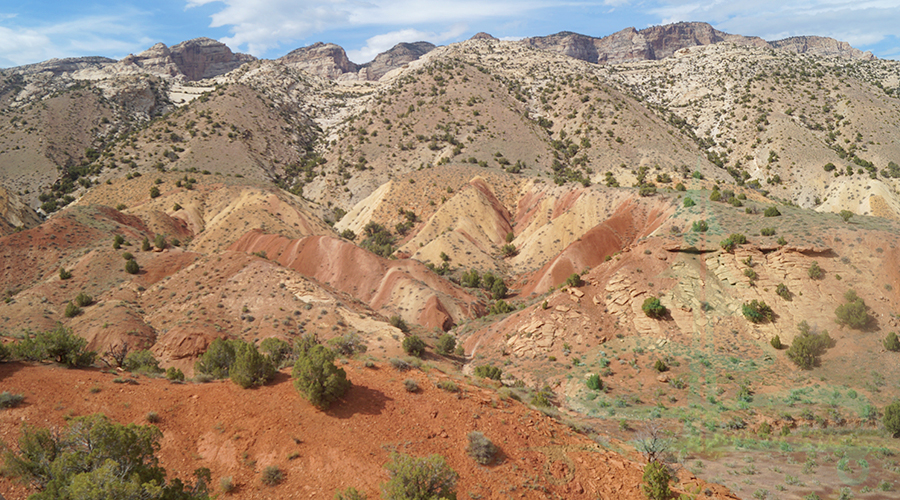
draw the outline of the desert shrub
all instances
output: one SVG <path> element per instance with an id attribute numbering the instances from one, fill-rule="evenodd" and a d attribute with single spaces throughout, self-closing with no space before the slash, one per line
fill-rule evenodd
<path id="1" fill-rule="evenodd" d="M 154 238 L 154 246 L 158 249 L 163 250 L 167 248 L 168 244 L 165 236 L 161 234 L 157 234 Z"/>
<path id="2" fill-rule="evenodd" d="M 848 222 L 853 217 L 854 213 L 848 210 L 840 210 L 839 215 L 845 223 Z"/>
<path id="3" fill-rule="evenodd" d="M 75 304 L 80 307 L 86 307 L 91 305 L 95 302 L 92 297 L 83 292 L 81 292 L 76 296 L 75 300 Z"/>
<path id="4" fill-rule="evenodd" d="M 156 198 L 160 196 L 160 191 L 158 187 L 154 185 L 154 186 L 151 187 L 149 192 L 150 198 Z"/>
<path id="5" fill-rule="evenodd" d="M 145 252 L 150 251 L 152 247 L 151 246 L 148 238 L 144 237 L 142 241 L 141 246 L 141 250 Z"/>
<path id="6" fill-rule="evenodd" d="M 807 322 L 803 320 L 798 326 L 799 332 L 786 352 L 787 357 L 802 369 L 810 369 L 817 365 L 821 356 L 830 346 L 832 341 L 827 332 L 817 333 L 812 332 Z"/>
<path id="7" fill-rule="evenodd" d="M 121 248 L 121 246 L 125 241 L 123 236 L 117 233 L 114 237 L 113 248 L 117 250 Z"/>
<path id="8" fill-rule="evenodd" d="M 721 241 L 720 242 L 720 246 L 724 251 L 728 252 L 732 252 L 735 248 L 736 244 L 732 239 L 728 238 Z"/>
<path id="9" fill-rule="evenodd" d="M 883 424 L 888 432 L 893 436 L 900 434 L 900 401 L 895 401 L 885 407 L 883 414 Z"/>
<path id="10" fill-rule="evenodd" d="M 603 382 L 598 374 L 591 374 L 586 380 L 586 384 L 588 388 L 597 391 L 603 390 Z"/>
<path id="11" fill-rule="evenodd" d="M 491 365 L 482 365 L 475 367 L 474 372 L 476 377 L 488 378 L 494 380 L 500 380 L 502 376 L 502 369 Z"/>
<path id="12" fill-rule="evenodd" d="M 756 280 L 758 277 L 757 273 L 751 268 L 746 268 L 743 270 L 743 274 L 751 280 Z"/>
<path id="13" fill-rule="evenodd" d="M 286 361 L 292 357 L 292 349 L 289 343 L 276 337 L 270 337 L 265 339 L 260 343 L 259 350 L 268 356 L 275 367 L 280 367 Z"/>
<path id="14" fill-rule="evenodd" d="M 515 310 L 515 307 L 501 299 L 494 301 L 489 308 L 489 314 L 493 315 L 506 314 Z"/>
<path id="15" fill-rule="evenodd" d="M 716 202 L 720 201 L 722 197 L 721 192 L 717 191 L 719 190 L 714 190 L 709 197 L 710 201 Z"/>
<path id="16" fill-rule="evenodd" d="M 0 394 L 0 408 L 15 408 L 24 400 L 24 396 L 19 394 L 15 394 L 5 391 Z"/>
<path id="17" fill-rule="evenodd" d="M 812 279 L 819 279 L 823 276 L 823 272 L 816 261 L 813 261 L 808 270 L 808 276 Z"/>
<path id="18" fill-rule="evenodd" d="M 388 361 L 392 366 L 392 367 L 401 372 L 410 370 L 413 367 L 409 363 L 402 359 L 398 358 L 392 358 Z"/>
<path id="19" fill-rule="evenodd" d="M 419 389 L 418 383 L 415 380 L 411 379 L 408 379 L 404 380 L 404 386 L 407 392 L 414 393 L 418 391 Z"/>
<path id="20" fill-rule="evenodd" d="M 373 221 L 368 223 L 363 229 L 365 237 L 360 244 L 360 246 L 382 257 L 387 258 L 393 253 L 394 249 L 393 247 L 394 239 L 389 230 L 380 224 Z"/>
<path id="21" fill-rule="evenodd" d="M 792 294 L 784 283 L 781 283 L 776 286 L 776 294 L 788 301 L 792 300 Z"/>
<path id="22" fill-rule="evenodd" d="M 275 373 L 275 367 L 270 358 L 260 353 L 255 344 L 246 342 L 240 342 L 236 344 L 234 349 L 235 355 L 233 363 L 229 369 L 229 378 L 235 383 L 245 389 L 254 386 L 262 386 L 273 378 Z"/>
<path id="23" fill-rule="evenodd" d="M 776 206 L 771 206 L 767 208 L 766 208 L 764 212 L 764 216 L 767 217 L 774 217 L 781 216 L 781 214 L 779 210 L 778 210 Z"/>
<path id="24" fill-rule="evenodd" d="M 69 302 L 66 307 L 63 315 L 67 318 L 72 318 L 82 313 L 82 309 L 72 302 Z"/>
<path id="25" fill-rule="evenodd" d="M 355 232 L 349 229 L 346 229 L 341 232 L 340 236 L 343 238 L 354 242 L 357 236 Z"/>
<path id="26" fill-rule="evenodd" d="M 86 350 L 87 340 L 72 333 L 71 329 L 66 328 L 60 324 L 53 330 L 38 333 L 33 337 L 28 336 L 14 344 L 13 351 L 16 356 L 31 361 L 37 361 L 50 360 L 67 366 L 71 368 L 90 366 L 96 357 L 96 352 Z"/>
<path id="27" fill-rule="evenodd" d="M 501 252 L 504 257 L 511 257 L 517 254 L 517 249 L 515 245 L 511 243 L 507 243 L 501 248 Z"/>
<path id="28" fill-rule="evenodd" d="M 746 244 L 748 240 L 747 240 L 746 236 L 741 233 L 732 233 L 729 237 L 728 239 L 732 240 L 736 245 Z"/>
<path id="29" fill-rule="evenodd" d="M 347 379 L 345 371 L 334 364 L 335 355 L 331 350 L 324 346 L 316 344 L 306 352 L 298 356 L 292 371 L 292 375 L 296 389 L 312 404 L 321 409 L 327 408 L 331 403 L 341 397 L 350 388 L 350 383 Z"/>
<path id="30" fill-rule="evenodd" d="M 334 496 L 334 500 L 367 500 L 365 493 L 359 491 L 353 487 L 349 487 L 345 490 L 341 491 L 337 491 Z"/>
<path id="31" fill-rule="evenodd" d="M 765 228 L 762 228 L 759 233 L 763 236 L 772 236 L 776 234 L 776 230 L 774 228 L 769 227 Z"/>
<path id="32" fill-rule="evenodd" d="M 157 412 L 150 411 L 152 412 L 148 412 L 145 416 L 145 420 L 149 423 L 157 423 L 161 420 Z"/>
<path id="33" fill-rule="evenodd" d="M 863 300 L 851 289 L 846 292 L 844 297 L 847 302 L 838 306 L 835 312 L 837 318 L 836 322 L 840 325 L 845 325 L 855 329 L 859 329 L 864 327 L 869 323 L 870 319 L 867 311 L 867 307 Z"/>
<path id="34" fill-rule="evenodd" d="M 170 381 L 184 381 L 185 377 L 184 373 L 179 369 L 174 367 L 170 367 L 166 370 L 165 375 L 166 379 Z"/>
<path id="35" fill-rule="evenodd" d="M 444 333 L 438 340 L 436 344 L 435 349 L 439 354 L 444 355 L 449 355 L 453 353 L 455 349 L 456 345 L 456 341 L 454 336 L 448 333 Z"/>
<path id="36" fill-rule="evenodd" d="M 487 465 L 493 461 L 494 457 L 499 450 L 481 431 L 473 431 L 467 434 L 468 442 L 467 451 L 468 455 L 478 463 L 483 465 Z"/>
<path id="37" fill-rule="evenodd" d="M 129 274 L 138 274 L 140 271 L 140 267 L 136 260 L 131 259 L 127 260 L 124 269 Z"/>
<path id="38" fill-rule="evenodd" d="M 389 319 L 389 323 L 393 326 L 399 329 L 404 333 L 409 333 L 409 328 L 403 319 L 398 315 L 392 315 Z"/>
<path id="39" fill-rule="evenodd" d="M 657 461 L 651 461 L 645 466 L 642 478 L 642 490 L 649 500 L 668 500 L 671 495 L 669 484 L 671 480 L 671 474 L 665 465 Z"/>
<path id="40" fill-rule="evenodd" d="M 261 481 L 264 485 L 271 486 L 275 486 L 279 484 L 283 481 L 284 477 L 284 473 L 279 467 L 274 465 L 266 466 L 261 474 Z"/>
<path id="41" fill-rule="evenodd" d="M 140 350 L 129 352 L 126 356 L 123 365 L 124 370 L 135 372 L 141 372 L 149 374 L 159 373 L 163 371 L 159 366 L 159 362 L 150 350 Z"/>
<path id="42" fill-rule="evenodd" d="M 774 349 L 779 350 L 783 348 L 783 345 L 778 335 L 776 335 L 770 340 L 770 344 Z"/>
<path id="43" fill-rule="evenodd" d="M 71 272 L 69 271 L 64 268 L 60 268 L 59 271 L 59 278 L 62 280 L 67 280 L 71 278 L 72 276 Z"/>
<path id="44" fill-rule="evenodd" d="M 458 385 L 452 381 L 448 380 L 441 380 L 436 385 L 438 388 L 447 392 L 452 392 L 454 393 L 459 391 Z"/>
<path id="45" fill-rule="evenodd" d="M 664 372 L 668 370 L 669 368 L 663 360 L 657 359 L 654 364 L 654 369 L 658 372 Z"/>
<path id="46" fill-rule="evenodd" d="M 424 354 L 426 345 L 425 346 L 425 342 L 415 335 L 412 335 L 405 338 L 402 343 L 402 347 L 406 353 L 413 356 L 420 357 Z"/>
<path id="47" fill-rule="evenodd" d="M 649 297 L 642 303 L 642 310 L 645 314 L 647 316 L 651 318 L 658 319 L 664 317 L 667 313 L 667 309 L 662 305 L 657 297 Z"/>
<path id="48" fill-rule="evenodd" d="M 754 323 L 759 323 L 767 321 L 772 321 L 774 314 L 771 308 L 765 304 L 765 302 L 754 299 L 749 303 L 744 303 L 742 306 L 742 313 L 745 318 Z"/>
<path id="49" fill-rule="evenodd" d="M 133 260 L 134 258 L 133 254 L 129 252 L 124 252 L 122 255 L 123 259 L 127 261 L 129 260 Z"/>
<path id="50" fill-rule="evenodd" d="M 223 493 L 230 493 L 235 489 L 235 485 L 231 476 L 222 476 L 219 482 L 220 488 Z"/>
<path id="51" fill-rule="evenodd" d="M 391 479 L 382 485 L 382 492 L 386 500 L 422 500 L 455 498 L 455 487 L 458 476 L 456 472 L 451 469 L 442 456 L 438 455 L 433 455 L 426 457 L 415 457 L 403 454 L 392 454 L 392 461 L 385 466 Z"/>
<path id="52" fill-rule="evenodd" d="M 344 356 L 352 356 L 358 353 L 363 353 L 367 351 L 367 346 L 361 337 L 356 332 L 348 332 L 341 336 L 332 338 L 328 341 L 328 345 L 339 355 Z"/>
<path id="53" fill-rule="evenodd" d="M 203 353 L 195 364 L 195 372 L 209 375 L 216 379 L 228 378 L 229 374 L 229 370 L 235 359 L 235 341 L 220 338 L 216 338 L 209 346 L 206 352 Z"/>
<path id="54" fill-rule="evenodd" d="M 481 275 L 476 269 L 472 269 L 468 271 L 464 271 L 460 279 L 460 284 L 465 287 L 472 288 L 476 288 L 480 287 L 481 283 Z"/>
<path id="55" fill-rule="evenodd" d="M 883 344 L 886 350 L 894 352 L 900 351 L 900 340 L 895 332 L 889 332 L 883 342 Z"/>
<path id="56" fill-rule="evenodd" d="M 0 343 L 0 363 L 9 359 L 11 355 L 11 351 L 9 347 L 1 342 Z"/>
<path id="57" fill-rule="evenodd" d="M 154 453 L 159 449 L 162 433 L 155 426 L 124 425 L 113 422 L 103 415 L 91 415 L 70 419 L 65 429 L 54 431 L 25 424 L 15 450 L 7 448 L 3 455 L 5 472 L 11 476 L 16 477 L 40 490 L 33 498 L 60 499 L 64 498 L 99 499 L 117 498 L 196 499 L 209 498 L 206 486 L 210 476 L 208 468 L 195 471 L 196 485 L 186 485 L 181 480 L 166 481 L 166 474 Z"/>
<path id="58" fill-rule="evenodd" d="M 692 231 L 695 232 L 706 232 L 708 229 L 708 224 L 706 220 L 702 220 L 694 221 L 692 224 Z"/>
<path id="59" fill-rule="evenodd" d="M 581 287 L 584 283 L 582 279 L 580 274 L 574 273 L 568 277 L 566 281 L 566 285 L 570 287 Z"/>
<path id="60" fill-rule="evenodd" d="M 776 241 L 778 245 L 783 246 L 787 244 L 787 240 L 782 236 L 781 236 Z"/>
<path id="61" fill-rule="evenodd" d="M 493 283 L 490 288 L 491 296 L 494 300 L 497 300 L 505 298 L 508 292 L 508 287 L 502 279 L 497 278 Z"/>
<path id="62" fill-rule="evenodd" d="M 683 202 L 683 206 L 687 208 L 687 207 L 691 207 L 696 205 L 695 201 L 691 198 L 686 196 Z"/>

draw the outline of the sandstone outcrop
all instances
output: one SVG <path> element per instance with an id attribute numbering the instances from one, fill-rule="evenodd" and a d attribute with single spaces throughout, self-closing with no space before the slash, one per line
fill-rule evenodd
<path id="1" fill-rule="evenodd" d="M 336 79 L 347 73 L 355 73 L 359 71 L 359 66 L 349 60 L 344 49 L 336 44 L 318 42 L 312 45 L 294 50 L 277 60 L 287 65 L 325 78 Z"/>

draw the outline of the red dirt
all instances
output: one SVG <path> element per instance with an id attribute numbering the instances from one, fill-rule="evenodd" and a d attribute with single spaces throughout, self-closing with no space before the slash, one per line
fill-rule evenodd
<path id="1" fill-rule="evenodd" d="M 523 288 L 521 294 L 523 296 L 544 292 L 564 282 L 572 274 L 587 268 L 592 268 L 603 262 L 606 257 L 634 243 L 637 239 L 651 234 L 674 211 L 671 206 L 648 206 L 633 200 L 628 200 L 620 205 L 611 217 L 588 231 L 535 273 Z"/>
<path id="2" fill-rule="evenodd" d="M 427 321 L 421 325 L 428 327 L 450 328 L 444 314 L 449 315 L 454 324 L 464 317 L 471 317 L 478 312 L 477 299 L 431 272 L 422 263 L 412 260 L 390 260 L 379 257 L 357 246 L 340 239 L 323 236 L 312 236 L 297 240 L 291 240 L 278 235 L 267 235 L 256 229 L 247 233 L 231 246 L 228 250 L 250 252 L 265 252 L 268 258 L 341 291 L 345 292 L 366 303 L 375 310 L 382 309 L 389 313 L 399 306 L 396 301 L 402 300 L 404 296 L 401 292 L 407 286 L 419 291 L 415 310 L 402 315 L 406 321 Z M 442 309 L 434 311 L 428 309 L 439 305 Z"/>
<path id="3" fill-rule="evenodd" d="M 197 467 L 210 467 L 216 492 L 221 477 L 231 477 L 237 488 L 228 498 L 330 498 L 338 488 L 357 487 L 377 499 L 380 484 L 388 479 L 383 467 L 393 450 L 418 456 L 437 453 L 446 457 L 450 466 L 459 473 L 458 493 L 494 498 L 640 499 L 641 466 L 603 449 L 563 425 L 512 400 L 500 401 L 493 391 L 460 384 L 462 393 L 448 393 L 435 387 L 435 382 L 448 378 L 436 370 L 399 373 L 385 364 L 371 370 L 354 361 L 345 366 L 353 386 L 344 399 L 325 412 L 318 411 L 297 394 L 286 373 L 280 373 L 271 385 L 246 391 L 228 381 L 205 384 L 171 384 L 161 379 L 138 378 L 139 385 L 113 384 L 114 375 L 92 370 L 65 370 L 58 367 L 9 363 L 0 365 L 0 379 L 7 390 L 27 396 L 21 407 L 0 412 L 0 440 L 13 445 L 23 421 L 37 426 L 62 426 L 67 417 L 101 412 L 118 422 L 144 424 L 148 412 L 158 412 L 163 437 L 159 456 L 170 477 L 188 478 Z M 501 463 L 481 467 L 466 455 L 467 432 L 480 430 L 500 447 Z M 286 481 L 275 487 L 262 486 L 258 472 L 272 464 L 285 471 Z M 23 498 L 28 492 L 7 478 L 0 478 L 0 492 L 8 498 Z M 400 379 L 415 379 L 421 390 L 408 393 Z"/>

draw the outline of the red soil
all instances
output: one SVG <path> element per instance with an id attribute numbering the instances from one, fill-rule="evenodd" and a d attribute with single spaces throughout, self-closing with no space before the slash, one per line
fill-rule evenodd
<path id="1" fill-rule="evenodd" d="M 353 385 L 346 397 L 322 413 L 298 396 L 286 373 L 280 373 L 271 385 L 246 391 L 228 381 L 205 384 L 171 384 L 161 379 L 137 378 L 139 385 L 115 384 L 112 379 L 129 375 L 11 363 L 0 365 L 0 379 L 7 390 L 27 396 L 22 406 L 0 412 L 0 441 L 13 445 L 23 421 L 38 426 L 63 426 L 66 418 L 100 412 L 118 422 L 144 424 L 147 412 L 158 412 L 163 437 L 159 456 L 170 477 L 188 478 L 199 466 L 211 469 L 216 492 L 222 477 L 232 477 L 237 489 L 228 496 L 244 499 L 330 498 L 336 490 L 352 486 L 365 491 L 371 499 L 379 497 L 379 485 L 388 479 L 384 467 L 393 451 L 422 456 L 438 452 L 460 476 L 457 492 L 489 498 L 640 499 L 641 466 L 602 448 L 563 425 L 512 400 L 498 400 L 495 392 L 461 384 L 462 393 L 445 392 L 435 387 L 435 382 L 448 378 L 436 370 L 399 373 L 385 364 L 369 370 L 356 361 L 344 366 Z M 466 455 L 467 433 L 479 430 L 501 448 L 499 464 L 480 466 Z M 287 479 L 273 488 L 261 484 L 259 473 L 270 464 L 281 468 Z M 0 493 L 8 498 L 23 498 L 28 491 L 8 478 L 0 478 Z M 415 379 L 420 391 L 408 393 L 400 379 Z"/>

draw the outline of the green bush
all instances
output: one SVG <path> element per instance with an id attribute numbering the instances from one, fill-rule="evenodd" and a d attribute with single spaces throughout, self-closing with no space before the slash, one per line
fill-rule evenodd
<path id="1" fill-rule="evenodd" d="M 60 324 L 56 329 L 39 333 L 32 337 L 28 336 L 13 345 L 13 352 L 17 357 L 31 361 L 39 361 L 50 360 L 72 368 L 89 366 L 93 363 L 96 356 L 95 352 L 86 350 L 87 340 L 72 333 L 72 330 L 64 327 Z"/>
<path id="2" fill-rule="evenodd" d="M 759 323 L 767 321 L 772 321 L 774 314 L 771 308 L 765 304 L 765 302 L 754 299 L 749 303 L 744 303 L 742 306 L 742 313 L 746 319 L 754 323 Z"/>
<path id="3" fill-rule="evenodd" d="M 669 368 L 663 360 L 657 359 L 654 364 L 654 370 L 658 372 L 664 372 L 668 370 Z"/>
<path id="4" fill-rule="evenodd" d="M 729 239 L 733 241 L 736 245 L 746 244 L 748 240 L 747 240 L 746 236 L 740 233 L 732 233 L 729 237 Z"/>
<path id="5" fill-rule="evenodd" d="M 900 351 L 900 340 L 895 332 L 889 332 L 883 342 L 883 344 L 886 350 L 894 352 Z"/>
<path id="6" fill-rule="evenodd" d="M 692 207 L 696 205 L 695 201 L 691 198 L 686 196 L 683 202 L 683 206 L 687 208 L 688 207 Z"/>
<path id="7" fill-rule="evenodd" d="M 477 377 L 487 378 L 495 380 L 500 380 L 502 376 L 502 369 L 491 365 L 481 365 L 474 368 L 474 375 Z"/>
<path id="8" fill-rule="evenodd" d="M 389 319 L 389 323 L 393 326 L 399 329 L 404 333 L 409 333 L 409 328 L 403 319 L 398 315 L 392 315 Z"/>
<path id="9" fill-rule="evenodd" d="M 704 232 L 708 231 L 708 223 L 703 219 L 692 222 L 692 232 Z"/>
<path id="10" fill-rule="evenodd" d="M 799 332 L 786 352 L 787 357 L 802 369 L 811 369 L 818 364 L 821 356 L 833 342 L 826 330 L 819 334 L 813 333 L 806 321 L 802 321 L 798 326 Z"/>
<path id="11" fill-rule="evenodd" d="M 9 347 L 1 342 L 0 343 L 0 362 L 3 362 L 9 359 L 11 355 L 11 351 Z"/>
<path id="12" fill-rule="evenodd" d="M 778 210 L 776 206 L 769 206 L 764 212 L 764 216 L 767 217 L 774 217 L 781 216 L 781 214 L 779 210 Z"/>
<path id="13" fill-rule="evenodd" d="M 507 286 L 503 280 L 498 278 L 493 283 L 490 288 L 492 299 L 497 300 L 505 298 L 508 292 Z"/>
<path id="14" fill-rule="evenodd" d="M 822 270 L 816 261 L 813 261 L 808 270 L 808 276 L 812 279 L 820 279 L 824 274 Z"/>
<path id="15" fill-rule="evenodd" d="M 845 223 L 849 222 L 849 220 L 853 217 L 854 213 L 848 210 L 840 210 L 839 215 Z"/>
<path id="16" fill-rule="evenodd" d="M 275 367 L 269 358 L 259 352 L 255 344 L 241 341 L 236 344 L 234 349 L 235 355 L 233 363 L 229 369 L 229 378 L 236 384 L 245 389 L 254 386 L 261 386 L 265 384 L 273 378 L 275 373 Z"/>
<path id="17" fill-rule="evenodd" d="M 511 243 L 507 243 L 501 248 L 501 252 L 504 257 L 511 257 L 517 254 L 517 249 L 515 245 Z"/>
<path id="18" fill-rule="evenodd" d="M 204 353 L 199 358 L 195 364 L 194 369 L 196 373 L 208 375 L 216 379 L 221 379 L 229 377 L 229 370 L 235 359 L 235 341 L 233 341 L 221 338 L 217 338 L 212 342 Z"/>
<path id="19" fill-rule="evenodd" d="M 19 394 L 15 394 L 5 391 L 0 394 L 0 409 L 7 408 L 15 408 L 24 400 L 24 396 Z"/>
<path id="20" fill-rule="evenodd" d="M 657 297 L 649 297 L 642 303 L 642 310 L 645 314 L 647 316 L 651 318 L 658 319 L 664 317 L 668 312 L 665 306 L 662 305 Z"/>
<path id="21" fill-rule="evenodd" d="M 406 353 L 413 356 L 420 357 L 424 354 L 426 346 L 425 342 L 415 335 L 412 335 L 405 338 L 402 343 L 402 347 Z"/>
<path id="22" fill-rule="evenodd" d="M 114 237 L 113 248 L 117 250 L 121 248 L 121 245 L 125 243 L 124 237 L 120 234 L 116 234 Z"/>
<path id="23" fill-rule="evenodd" d="M 675 189 L 677 191 L 686 191 L 686 188 L 684 184 L 680 182 L 676 184 Z"/>
<path id="24" fill-rule="evenodd" d="M 292 356 L 292 349 L 289 343 L 276 337 L 270 337 L 265 339 L 261 342 L 259 347 L 260 351 L 268 355 L 275 367 L 281 367 L 284 362 L 289 360 Z"/>
<path id="25" fill-rule="evenodd" d="M 405 380 L 404 381 L 404 386 L 407 392 L 414 393 L 418 391 L 419 389 L 418 383 L 413 379 L 407 379 Z"/>
<path id="26" fill-rule="evenodd" d="M 166 370 L 165 375 L 166 379 L 170 381 L 184 381 L 185 377 L 184 373 L 179 369 L 174 367 L 170 367 Z"/>
<path id="27" fill-rule="evenodd" d="M 448 355 L 453 354 L 456 347 L 456 341 L 454 336 L 448 333 L 444 333 L 438 340 L 436 344 L 435 349 L 439 354 L 444 355 Z"/>
<path id="28" fill-rule="evenodd" d="M 284 474 L 282 470 L 278 467 L 274 465 L 269 466 L 265 467 L 261 475 L 261 481 L 264 485 L 271 486 L 275 486 L 281 483 L 284 478 Z"/>
<path id="29" fill-rule="evenodd" d="M 72 276 L 71 272 L 67 270 L 64 268 L 60 268 L 59 271 L 59 276 L 61 280 L 67 280 L 71 278 Z"/>
<path id="30" fill-rule="evenodd" d="M 151 186 L 149 193 L 151 199 L 156 198 L 160 196 L 160 192 L 158 187 L 154 185 L 155 186 Z"/>
<path id="31" fill-rule="evenodd" d="M 123 259 L 127 261 L 129 260 L 133 260 L 134 258 L 133 254 L 129 252 L 124 252 L 122 255 Z"/>
<path id="32" fill-rule="evenodd" d="M 385 466 L 390 477 L 389 481 L 382 485 L 382 492 L 386 500 L 426 500 L 451 499 L 456 497 L 455 488 L 458 477 L 457 473 L 451 469 L 442 456 L 438 455 L 432 455 L 428 457 L 415 457 L 403 454 L 392 454 L 392 461 Z"/>
<path id="33" fill-rule="evenodd" d="M 168 243 L 164 235 L 158 233 L 154 238 L 154 246 L 158 249 L 163 250 L 168 247 Z"/>
<path id="34" fill-rule="evenodd" d="M 735 249 L 736 244 L 732 239 L 728 238 L 721 241 L 720 242 L 720 247 L 726 252 L 731 252 Z"/>
<path id="35" fill-rule="evenodd" d="M 341 232 L 340 236 L 343 238 L 354 242 L 357 236 L 355 232 L 349 229 L 346 229 Z"/>
<path id="36" fill-rule="evenodd" d="M 900 401 L 895 401 L 885 407 L 883 415 L 883 424 L 888 432 L 893 436 L 900 434 Z"/>
<path id="37" fill-rule="evenodd" d="M 82 309 L 72 302 L 69 302 L 66 307 L 63 315 L 67 318 L 72 318 L 82 313 Z"/>
<path id="38" fill-rule="evenodd" d="M 776 335 L 770 340 L 770 344 L 774 349 L 778 350 L 780 350 L 784 347 L 778 335 Z"/>
<path id="39" fill-rule="evenodd" d="M 334 500 L 367 500 L 367 496 L 362 492 L 353 487 L 349 487 L 345 490 L 341 491 L 337 491 L 334 496 Z"/>
<path id="40" fill-rule="evenodd" d="M 473 431 L 467 434 L 468 442 L 467 451 L 468 455 L 481 465 L 486 465 L 492 462 L 499 449 L 480 431 Z"/>
<path id="41" fill-rule="evenodd" d="M 136 260 L 127 260 L 125 266 L 125 271 L 129 274 L 138 274 L 140 271 L 140 267 Z"/>
<path id="42" fill-rule="evenodd" d="M 776 294 L 786 300 L 791 301 L 792 299 L 792 294 L 784 283 L 781 283 L 776 286 Z"/>
<path id="43" fill-rule="evenodd" d="M 718 190 L 714 190 L 709 197 L 710 201 L 717 202 L 721 200 L 722 196 L 721 194 Z"/>
<path id="44" fill-rule="evenodd" d="M 766 228 L 762 228 L 760 232 L 761 236 L 772 236 L 776 234 L 776 230 L 774 228 L 768 227 Z"/>
<path id="45" fill-rule="evenodd" d="M 76 297 L 74 302 L 77 306 L 82 307 L 86 307 L 91 305 L 95 302 L 92 297 L 81 291 Z"/>
<path id="46" fill-rule="evenodd" d="M 145 252 L 150 251 L 152 247 L 151 246 L 148 238 L 144 237 L 146 238 L 143 238 L 141 246 L 141 250 Z"/>
<path id="47" fill-rule="evenodd" d="M 642 490 L 649 500 L 668 500 L 671 495 L 669 484 L 671 480 L 671 474 L 665 465 L 657 461 L 652 461 L 645 466 L 642 478 Z"/>
<path id="48" fill-rule="evenodd" d="M 159 373 L 163 371 L 159 366 L 159 362 L 150 350 L 139 350 L 128 353 L 125 358 L 123 365 L 124 369 L 131 372 L 141 372 L 149 374 Z"/>
<path id="49" fill-rule="evenodd" d="M 367 350 L 367 346 L 361 337 L 356 332 L 349 332 L 339 336 L 328 340 L 328 345 L 337 355 L 349 357 L 359 353 L 365 353 Z"/>
<path id="50" fill-rule="evenodd" d="M 210 477 L 208 468 L 195 471 L 196 485 L 186 485 L 181 480 L 166 481 L 166 471 L 161 467 L 155 453 L 159 449 L 162 433 L 155 426 L 124 425 L 113 422 L 103 415 L 92 415 L 72 418 L 66 428 L 59 432 L 24 424 L 15 450 L 7 448 L 3 455 L 4 469 L 7 474 L 30 484 L 40 491 L 31 498 L 60 499 L 120 499 L 141 498 L 190 500 L 208 498 L 207 484 Z"/>
<path id="51" fill-rule="evenodd" d="M 578 287 L 583 286 L 584 283 L 582 279 L 580 274 L 574 273 L 568 277 L 565 284 L 569 287 Z"/>
<path id="52" fill-rule="evenodd" d="M 299 354 L 298 358 L 294 365 L 292 372 L 295 388 L 312 404 L 321 409 L 325 409 L 334 401 L 341 397 L 349 388 L 351 384 L 347 379 L 345 371 L 334 364 L 335 355 L 331 350 L 324 346 L 316 344 L 303 353 Z"/>
<path id="53" fill-rule="evenodd" d="M 598 374 L 591 374 L 586 380 L 586 386 L 590 389 L 597 391 L 603 390 L 603 382 Z"/>
<path id="54" fill-rule="evenodd" d="M 835 312 L 837 318 L 836 322 L 840 325 L 845 325 L 855 329 L 860 329 L 864 327 L 869 323 L 870 319 L 867 311 L 867 307 L 862 299 L 858 297 L 855 291 L 852 289 L 845 293 L 845 299 L 847 302 L 838 306 Z"/>
<path id="55" fill-rule="evenodd" d="M 489 308 L 489 314 L 493 315 L 506 314 L 511 312 L 515 310 L 515 307 L 501 299 L 494 302 Z"/>

